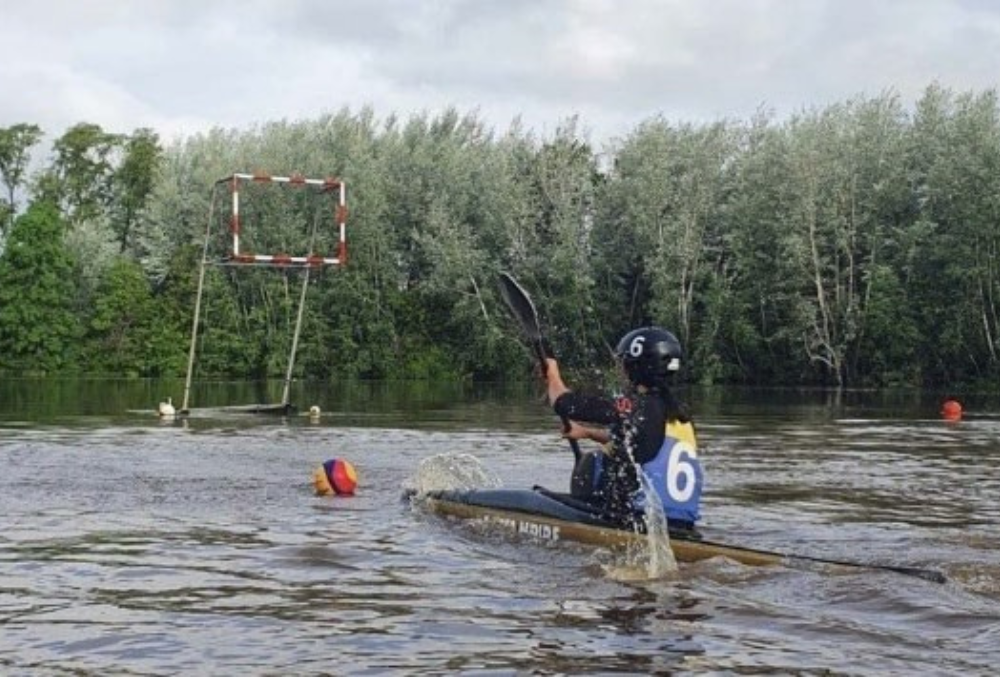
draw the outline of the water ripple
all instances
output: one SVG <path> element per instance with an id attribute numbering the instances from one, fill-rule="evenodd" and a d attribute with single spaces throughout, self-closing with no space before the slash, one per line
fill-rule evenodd
<path id="1" fill-rule="evenodd" d="M 500 435 L 483 427 L 479 409 L 472 424 L 433 428 L 349 427 L 339 420 L 318 428 L 291 424 L 98 427 L 7 428 L 0 444 L 5 471 L 0 478 L 0 667 L 8 674 L 160 674 L 583 673 L 989 674 L 1000 661 L 1000 503 L 1000 445 L 996 420 L 963 425 L 857 417 L 789 420 L 722 416 L 700 427 L 708 482 L 704 531 L 713 540 L 862 563 L 899 564 L 942 569 L 950 579 L 944 586 L 876 569 L 754 568 L 719 559 L 683 566 L 677 578 L 624 582 L 607 577 L 608 552 L 527 542 L 423 513 L 399 497 L 425 460 L 439 454 L 471 454 L 507 486 L 545 485 L 561 490 L 567 482 L 571 455 L 548 421 L 534 430 L 518 413 L 515 428 Z M 312 495 L 308 477 L 315 465 L 334 455 L 352 459 L 362 480 L 356 497 L 323 498 Z"/>

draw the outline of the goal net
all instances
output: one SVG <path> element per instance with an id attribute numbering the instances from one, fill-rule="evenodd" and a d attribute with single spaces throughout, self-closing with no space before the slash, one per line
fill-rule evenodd
<path id="1" fill-rule="evenodd" d="M 343 181 L 333 178 L 316 179 L 295 175 L 289 177 L 237 173 L 216 182 L 213 190 L 210 225 L 211 236 L 206 243 L 206 262 L 234 266 L 261 266 L 283 268 L 316 268 L 341 265 L 346 262 L 346 190 Z"/>

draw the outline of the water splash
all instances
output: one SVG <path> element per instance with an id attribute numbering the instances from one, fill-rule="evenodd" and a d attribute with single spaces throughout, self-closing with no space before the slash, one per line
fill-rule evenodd
<path id="1" fill-rule="evenodd" d="M 615 580 L 624 581 L 634 581 L 666 578 L 674 576 L 679 569 L 670 542 L 668 522 L 661 500 L 651 481 L 642 468 L 635 460 L 633 453 L 633 441 L 634 427 L 625 430 L 625 450 L 636 474 L 639 485 L 639 491 L 645 496 L 643 519 L 646 531 L 646 538 L 634 544 L 629 544 L 618 562 L 605 567 L 606 573 Z"/>
<path id="2" fill-rule="evenodd" d="M 640 489 L 646 496 L 643 518 L 646 527 L 645 552 L 647 572 L 650 578 L 657 578 L 669 575 L 677 571 L 678 567 L 670 542 L 668 522 L 662 503 L 650 479 L 640 467 L 636 466 L 637 475 L 639 479 Z"/>
<path id="3" fill-rule="evenodd" d="M 425 458 L 420 462 L 415 476 L 404 482 L 404 489 L 420 497 L 430 491 L 447 490 L 466 490 L 484 488 L 498 488 L 503 484 L 498 476 L 486 469 L 480 460 L 473 455 L 464 453 L 456 454 L 442 453 Z"/>

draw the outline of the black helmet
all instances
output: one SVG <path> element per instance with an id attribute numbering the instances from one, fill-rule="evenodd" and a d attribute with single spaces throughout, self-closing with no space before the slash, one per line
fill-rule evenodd
<path id="1" fill-rule="evenodd" d="M 633 384 L 651 387 L 666 386 L 670 381 L 672 376 L 680 369 L 683 353 L 680 343 L 674 334 L 659 327 L 651 326 L 636 329 L 628 333 L 619 341 L 615 354 L 622 362 L 629 379 Z"/>

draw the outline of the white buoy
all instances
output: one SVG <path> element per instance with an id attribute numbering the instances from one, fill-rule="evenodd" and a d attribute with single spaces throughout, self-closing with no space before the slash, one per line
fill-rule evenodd
<path id="1" fill-rule="evenodd" d="M 158 406 L 158 412 L 159 416 L 164 417 L 170 417 L 174 416 L 176 412 L 174 407 L 172 404 L 172 398 L 169 396 L 165 402 L 160 402 Z"/>
<path id="2" fill-rule="evenodd" d="M 309 414 L 311 418 L 318 418 L 321 412 L 319 407 L 316 405 L 312 405 L 309 410 Z"/>

